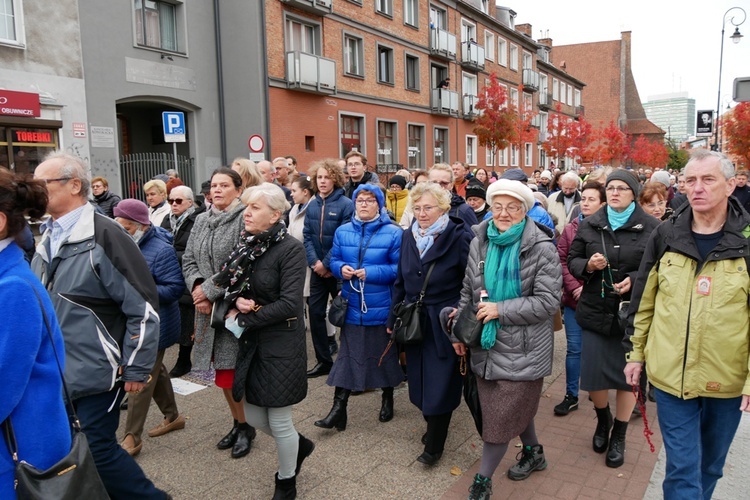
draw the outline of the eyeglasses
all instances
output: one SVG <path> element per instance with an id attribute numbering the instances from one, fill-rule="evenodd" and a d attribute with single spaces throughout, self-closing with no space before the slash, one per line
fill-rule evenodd
<path id="1" fill-rule="evenodd" d="M 666 205 L 666 201 L 658 201 L 660 202 L 653 203 L 649 203 L 645 204 L 645 206 L 651 209 L 654 209 L 658 207 L 660 208 L 664 208 Z"/>
<path id="2" fill-rule="evenodd" d="M 424 213 L 426 214 L 438 208 L 437 206 L 424 206 L 422 207 L 417 206 L 413 207 L 413 212 L 416 214 Z"/>
<path id="3" fill-rule="evenodd" d="M 363 163 L 359 162 L 349 162 L 348 164 L 347 162 L 347 167 L 354 166 L 363 166 Z"/>
<path id="4" fill-rule="evenodd" d="M 176 199 L 169 199 L 167 200 L 170 205 L 173 204 L 181 205 L 184 200 L 185 199 L 174 198 Z"/>
<path id="5" fill-rule="evenodd" d="M 606 192 L 610 193 L 614 193 L 615 192 L 620 193 L 628 191 L 631 191 L 631 188 L 624 186 L 610 186 L 606 188 Z"/>
<path id="6" fill-rule="evenodd" d="M 377 203 L 377 199 L 369 198 L 365 198 L 367 199 L 357 199 L 355 203 L 358 205 L 370 205 L 375 204 Z"/>
<path id="7" fill-rule="evenodd" d="M 73 177 L 60 177 L 62 178 L 44 179 L 39 179 L 42 180 L 47 184 L 54 182 L 62 182 L 73 179 L 71 178 Z"/>
<path id="8" fill-rule="evenodd" d="M 440 185 L 441 187 L 446 188 L 452 185 L 452 182 L 446 181 L 430 181 L 431 183 Z"/>
<path id="9" fill-rule="evenodd" d="M 491 207 L 492 212 L 500 214 L 505 210 L 509 215 L 518 213 L 524 208 L 519 205 L 510 205 L 504 206 L 500 204 L 493 204 Z"/>

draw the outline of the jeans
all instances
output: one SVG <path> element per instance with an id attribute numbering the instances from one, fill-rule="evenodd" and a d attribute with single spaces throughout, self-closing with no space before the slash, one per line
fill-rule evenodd
<path id="1" fill-rule="evenodd" d="M 134 460 L 119 444 L 116 438 L 116 433 L 119 423 L 119 406 L 124 395 L 123 388 L 117 388 L 107 392 L 83 397 L 74 401 L 75 408 L 88 442 L 98 472 L 109 495 L 113 500 L 124 499 L 165 499 L 165 493 L 157 489 Z"/>
<path id="2" fill-rule="evenodd" d="M 579 393 L 581 366 L 582 330 L 576 321 L 575 314 L 575 309 L 565 306 L 564 309 L 564 323 L 567 342 L 566 363 L 565 361 L 566 375 L 566 392 L 577 398 Z"/>
<path id="3" fill-rule="evenodd" d="M 295 472 L 300 438 L 294 426 L 292 416 L 292 406 L 273 408 L 260 407 L 244 402 L 245 413 L 248 421 L 252 426 L 274 438 L 276 443 L 279 463 L 278 479 L 287 479 L 295 476 Z"/>
<path id="4" fill-rule="evenodd" d="M 686 400 L 673 396 L 655 387 L 658 418 L 666 452 L 666 474 L 663 484 L 664 500 L 691 499 L 710 499 L 718 480 L 722 477 L 724 462 L 742 416 L 740 409 L 741 397 L 726 399 L 703 397 Z"/>
<path id="5" fill-rule="evenodd" d="M 326 314 L 329 297 L 334 298 L 338 292 L 338 282 L 335 277 L 323 278 L 313 272 L 310 281 L 310 295 L 308 299 L 310 322 L 310 330 L 317 361 L 320 363 L 332 364 L 333 360 L 329 348 L 328 332 L 326 322 Z"/>

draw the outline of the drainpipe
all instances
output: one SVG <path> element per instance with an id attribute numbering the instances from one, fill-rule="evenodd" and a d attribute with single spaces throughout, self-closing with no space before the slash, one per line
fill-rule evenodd
<path id="1" fill-rule="evenodd" d="M 215 37 L 217 68 L 218 97 L 219 127 L 221 155 L 221 161 L 222 165 L 227 165 L 227 156 L 226 151 L 227 147 L 225 115 L 225 107 L 223 79 L 222 47 L 221 42 L 221 26 L 219 8 L 219 0 L 214 0 L 214 15 Z"/>
<path id="2" fill-rule="evenodd" d="M 265 149 L 268 156 L 268 160 L 271 160 L 271 150 L 272 138 L 270 132 L 270 90 L 268 74 L 268 65 L 267 58 L 263 57 L 263 62 L 260 66 L 261 70 L 263 100 L 265 109 L 264 116 L 263 136 L 265 140 Z M 259 1 L 260 11 L 259 22 L 263 25 L 263 29 L 258 30 L 261 34 L 261 50 L 260 54 L 267 54 L 267 32 L 265 28 L 266 17 L 265 10 L 265 1 Z"/>

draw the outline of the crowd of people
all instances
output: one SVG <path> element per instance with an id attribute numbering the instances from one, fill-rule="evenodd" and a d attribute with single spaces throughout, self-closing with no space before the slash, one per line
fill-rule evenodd
<path id="1" fill-rule="evenodd" d="M 423 451 L 415 460 L 429 467 L 440 461 L 464 384 L 475 383 L 478 402 L 471 411 L 481 415 L 482 459 L 468 498 L 490 499 L 494 474 L 514 437 L 519 436 L 523 446 L 507 478 L 520 481 L 548 466 L 535 422 L 545 376 L 551 375 L 555 324 L 564 319 L 566 340 L 565 397 L 553 410 L 561 417 L 579 409 L 580 391 L 587 391 L 597 416 L 591 446 L 614 469 L 626 463 L 626 430 L 640 397 L 654 396 L 667 455 L 665 498 L 711 497 L 743 410 L 750 411 L 750 304 L 750 227 L 748 178 L 719 153 L 698 151 L 681 172 L 602 168 L 573 171 L 472 170 L 463 163 L 436 164 L 426 171 L 401 170 L 385 180 L 368 170 L 367 157 L 354 150 L 343 159 L 324 159 L 300 172 L 293 156 L 255 163 L 242 157 L 214 171 L 197 196 L 172 170 L 142 185 L 145 201 L 117 198 L 103 177 L 90 179 L 80 158 L 53 152 L 28 179 L 0 168 L 0 294 L 21 316 L 0 326 L 0 368 L 13 379 L 0 394 L 0 422 L 12 419 L 25 460 L 43 469 L 58 461 L 70 449 L 70 432 L 56 362 L 65 367 L 65 378 L 103 483 L 112 498 L 170 498 L 150 481 L 133 459 L 143 448 L 142 432 L 152 398 L 165 418 L 147 434 L 153 438 L 185 428 L 169 378 L 214 368 L 214 384 L 223 392 L 233 424 L 215 446 L 237 459 L 250 454 L 257 429 L 275 439 L 278 457 L 274 500 L 296 498 L 296 478 L 316 444 L 295 429 L 291 408 L 307 397 L 308 379 L 324 376 L 333 393 L 331 410 L 313 425 L 345 432 L 350 395 L 372 390 L 382 392 L 378 418 L 384 424 L 395 418 L 394 389 L 407 380 L 409 399 L 424 415 Z M 403 322 L 395 305 L 420 303 L 421 342 L 394 346 L 393 332 Z M 39 219 L 48 214 L 29 269 L 22 250 L 28 251 L 28 219 Z M 13 495 L 13 461 L 0 452 L 0 498 Z M 165 350 L 178 343 L 179 354 L 171 371 L 163 363 Z M 117 440 L 120 408 L 128 412 L 122 440 Z M 307 366 L 307 330 L 316 358 Z M 44 417 L 33 410 L 40 397 L 47 402 Z"/>

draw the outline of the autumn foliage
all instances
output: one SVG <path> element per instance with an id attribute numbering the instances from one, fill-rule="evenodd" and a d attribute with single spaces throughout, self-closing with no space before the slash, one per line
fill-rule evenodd
<path id="1" fill-rule="evenodd" d="M 518 139 L 518 114 L 514 108 L 508 106 L 506 89 L 498 82 L 496 75 L 492 74 L 489 83 L 478 97 L 476 108 L 481 112 L 474 120 L 474 126 L 473 130 L 477 137 L 479 144 L 491 150 L 493 159 L 497 159 L 497 151 L 507 148 L 511 144 L 515 144 Z"/>
<path id="2" fill-rule="evenodd" d="M 656 168 L 664 168 L 670 160 L 669 152 L 664 144 L 660 142 L 656 142 L 646 139 L 644 135 L 640 135 L 634 142 L 629 141 L 632 145 L 629 150 L 628 157 L 635 165 Z"/>
<path id="3" fill-rule="evenodd" d="M 723 117 L 722 129 L 727 143 L 727 152 L 736 156 L 739 164 L 745 168 L 750 168 L 750 102 L 741 102 Z"/>

